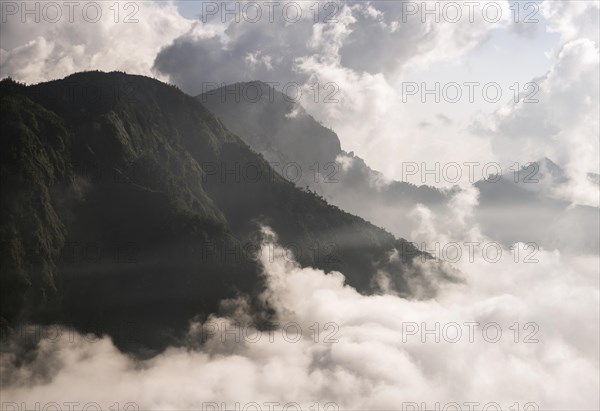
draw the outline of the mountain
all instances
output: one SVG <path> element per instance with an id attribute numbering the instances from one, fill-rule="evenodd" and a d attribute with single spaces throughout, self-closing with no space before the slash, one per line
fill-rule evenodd
<path id="1" fill-rule="evenodd" d="M 223 121 L 231 126 L 231 130 L 242 137 L 251 147 L 263 154 L 268 161 L 286 163 L 294 160 L 303 166 L 309 166 L 316 162 L 324 163 L 335 162 L 337 156 L 342 153 L 339 138 L 334 132 L 318 123 L 314 118 L 306 114 L 302 107 L 295 104 L 288 98 L 265 83 L 258 81 L 244 83 L 236 83 L 197 96 L 200 101 Z M 310 170 L 303 167 L 303 171 Z"/>
<path id="2" fill-rule="evenodd" d="M 558 249 L 562 251 L 597 254 L 600 247 L 600 234 L 597 229 L 600 224 L 600 213 L 598 207 L 574 204 L 560 197 L 560 192 L 570 181 L 563 169 L 547 157 L 513 170 L 477 182 L 473 185 L 480 191 L 479 204 L 475 211 L 475 216 L 485 234 L 493 233 L 496 239 L 507 245 L 517 242 L 529 242 L 547 249 Z"/>
<path id="3" fill-rule="evenodd" d="M 219 117 L 228 128 L 237 133 L 253 148 L 270 160 L 281 164 L 298 163 L 304 172 L 298 180 L 293 173 L 287 177 L 299 186 L 308 186 L 325 197 L 327 201 L 389 230 L 395 235 L 409 239 L 418 222 L 410 213 L 417 204 L 423 204 L 438 215 L 451 216 L 452 205 L 448 200 L 461 189 L 443 190 L 424 185 L 418 186 L 404 182 L 388 180 L 380 173 L 371 169 L 361 158 L 342 150 L 339 138 L 333 131 L 321 125 L 298 104 L 265 83 L 255 81 L 228 85 L 202 94 L 196 97 Z M 473 185 L 479 190 L 479 203 L 475 210 L 475 220 L 485 235 L 492 239 L 501 241 L 507 247 L 516 242 L 532 242 L 547 248 L 592 253 L 597 253 L 600 243 L 597 227 L 600 222 L 598 208 L 571 204 L 554 194 L 569 181 L 561 167 L 546 158 L 521 167 L 517 172 L 509 171 L 497 179 L 480 180 Z M 598 180 L 590 174 L 589 180 L 593 182 Z M 577 235 L 573 235 L 572 227 L 577 227 Z"/>
<path id="4" fill-rule="evenodd" d="M 450 194 L 424 184 L 420 186 L 400 181 L 388 181 L 381 173 L 371 169 L 361 158 L 343 150 L 337 134 L 319 123 L 299 105 L 279 91 L 260 81 L 228 85 L 196 96 L 207 108 L 223 121 L 225 125 L 275 166 L 276 170 L 300 187 L 308 187 L 323 196 L 328 201 L 347 211 L 360 216 L 380 226 L 384 226 L 394 234 L 400 236 L 408 236 L 415 227 L 415 220 L 407 214 L 418 203 L 423 203 L 434 209 L 441 207 Z M 298 167 L 302 173 L 294 172 Z"/>
<path id="5" fill-rule="evenodd" d="M 8 80 L 0 82 L 2 116 L 1 167 L 2 218 L 0 224 L 2 267 L 0 278 L 0 323 L 4 331 L 28 322 L 70 324 L 80 331 L 111 335 L 119 348 L 140 352 L 155 352 L 181 339 L 190 319 L 216 312 L 222 299 L 250 296 L 256 318 L 263 318 L 270 311 L 253 298 L 263 289 L 260 266 L 249 250 L 261 241 L 260 226 L 268 225 L 278 234 L 280 242 L 291 249 L 300 265 L 341 271 L 349 284 L 363 293 L 378 292 L 376 277 L 382 270 L 390 275 L 392 286 L 402 295 L 409 295 L 408 278 L 419 274 L 411 257 L 422 254 L 405 241 L 330 204 L 313 191 L 299 188 L 279 175 L 272 167 L 198 101 L 174 87 L 149 78 L 121 73 L 84 72 L 60 80 L 27 86 Z M 135 327 L 135 341 L 119 339 L 122 327 Z M 330 134 L 327 152 L 324 158 L 339 150 Z"/>

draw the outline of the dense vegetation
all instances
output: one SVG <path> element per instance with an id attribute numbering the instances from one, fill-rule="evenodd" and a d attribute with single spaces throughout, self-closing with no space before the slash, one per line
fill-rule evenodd
<path id="1" fill-rule="evenodd" d="M 374 292 L 374 277 L 380 268 L 389 272 L 398 291 L 406 292 L 405 272 L 417 250 L 378 227 L 330 205 L 314 193 L 298 188 L 271 169 L 266 161 L 229 130 L 196 99 L 156 80 L 119 73 L 86 72 L 43 84 L 26 86 L 7 80 L 0 82 L 2 117 L 1 155 L 2 207 L 0 238 L 2 254 L 0 320 L 3 330 L 27 322 L 64 322 L 84 331 L 116 333 L 115 329 L 124 324 L 136 324 L 135 350 L 144 347 L 158 349 L 177 341 L 191 317 L 216 312 L 220 300 L 241 295 L 255 296 L 262 288 L 260 268 L 244 246 L 260 241 L 259 228 L 262 223 L 272 227 L 284 245 L 293 244 L 300 264 L 343 271 L 348 283 L 364 293 Z M 400 263 L 388 257 L 396 248 L 401 253 Z M 116 343 L 127 350 L 133 347 L 117 338 Z"/>

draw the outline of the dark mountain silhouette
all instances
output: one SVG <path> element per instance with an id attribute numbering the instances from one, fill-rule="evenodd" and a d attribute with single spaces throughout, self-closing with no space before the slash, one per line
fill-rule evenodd
<path id="1" fill-rule="evenodd" d="M 110 334 L 118 346 L 126 350 L 159 349 L 178 341 L 193 316 L 203 316 L 216 311 L 220 300 L 241 295 L 254 296 L 263 289 L 259 266 L 252 254 L 253 247 L 260 242 L 259 226 L 268 224 L 279 236 L 280 243 L 290 246 L 301 265 L 343 272 L 349 284 L 366 294 L 377 291 L 375 276 L 382 270 L 389 274 L 397 291 L 408 296 L 407 276 L 419 275 L 410 260 L 419 253 L 410 244 L 371 224 L 330 204 L 313 191 L 299 189 L 272 169 L 265 160 L 228 129 L 196 99 L 154 79 L 117 73 L 90 72 L 75 74 L 61 80 L 27 86 L 8 80 L 0 81 L 2 117 L 2 215 L 0 237 L 2 257 L 0 319 L 4 331 L 26 322 L 71 324 L 81 331 Z M 134 340 L 119 339 L 119 327 L 136 327 Z M 323 161 L 336 153 L 340 146 L 331 135 Z M 259 319 L 269 308 L 253 304 Z M 400 260 L 388 257 L 398 251 Z"/>

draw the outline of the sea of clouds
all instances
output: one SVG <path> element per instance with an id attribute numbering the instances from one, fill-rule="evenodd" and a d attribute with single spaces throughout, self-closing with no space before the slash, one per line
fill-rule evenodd
<path id="1" fill-rule="evenodd" d="M 256 331 L 249 316 L 244 298 L 224 302 L 229 314 L 209 317 L 204 323 L 191 322 L 187 347 L 173 347 L 148 360 L 136 359 L 117 350 L 109 338 L 89 339 L 71 332 L 69 338 L 41 339 L 33 359 L 19 366 L 8 349 L 3 352 L 0 365 L 3 377 L 2 409 L 33 409 L 69 409 L 64 403 L 72 403 L 72 409 L 109 409 L 237 409 L 246 410 L 289 409 L 380 409 L 460 409 L 594 410 L 599 408 L 599 255 L 563 255 L 560 250 L 538 250 L 535 264 L 504 257 L 494 264 L 477 252 L 453 265 L 461 271 L 464 281 L 440 285 L 435 299 L 405 299 L 392 294 L 364 296 L 344 283 L 344 274 L 301 267 L 282 253 L 264 252 L 261 260 L 267 287 L 262 297 L 275 310 L 278 324 L 270 331 Z M 437 215 L 420 205 L 413 212 L 420 225 L 413 235 L 417 239 L 443 241 L 491 240 L 483 238 L 471 220 L 478 193 L 475 189 L 459 193 L 452 214 Z M 264 227 L 265 240 L 276 240 L 276 234 Z M 43 408 L 55 402 L 61 408 Z M 515 250 L 504 249 L 509 256 Z M 422 264 L 424 271 L 432 265 Z"/>

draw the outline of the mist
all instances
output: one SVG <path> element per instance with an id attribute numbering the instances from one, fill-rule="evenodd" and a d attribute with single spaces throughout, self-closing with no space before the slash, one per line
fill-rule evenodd
<path id="1" fill-rule="evenodd" d="M 104 408 L 114 403 L 147 409 L 315 409 L 506 409 L 517 404 L 520 409 L 558 410 L 563 409 L 593 410 L 598 408 L 599 362 L 598 347 L 599 261 L 597 255 L 565 255 L 558 250 L 538 249 L 533 264 L 514 259 L 515 248 L 526 251 L 522 243 L 512 249 L 502 248 L 503 257 L 492 263 L 490 256 L 476 250 L 453 264 L 465 281 L 441 284 L 435 299 L 408 299 L 385 293 L 366 297 L 344 283 L 344 274 L 301 267 L 282 250 L 273 254 L 264 247 L 260 263 L 267 287 L 260 297 L 277 313 L 271 330 L 257 331 L 248 315 L 246 298 L 222 301 L 224 315 L 213 315 L 203 322 L 190 322 L 187 346 L 170 348 L 151 359 L 139 360 L 118 351 L 108 337 L 96 339 L 65 331 L 62 338 L 41 339 L 32 358 L 18 365 L 16 353 L 2 352 L 3 402 L 6 410 L 11 403 L 27 405 L 76 402 L 82 406 L 93 401 Z M 476 189 L 454 199 L 455 215 L 437 215 L 423 206 L 415 207 L 413 215 L 420 224 L 414 233 L 415 239 L 446 242 L 494 242 L 480 234 L 478 226 L 471 224 L 472 209 L 477 203 Z M 262 229 L 265 241 L 277 241 L 276 234 L 267 227 Z M 422 261 L 421 268 L 426 271 L 431 261 Z"/>

